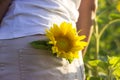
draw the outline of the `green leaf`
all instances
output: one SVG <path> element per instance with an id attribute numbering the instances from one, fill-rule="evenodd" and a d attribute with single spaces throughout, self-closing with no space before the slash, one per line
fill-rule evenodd
<path id="1" fill-rule="evenodd" d="M 46 40 L 36 40 L 38 41 L 34 41 L 30 43 L 33 48 L 46 50 L 50 50 L 51 49 L 51 45 L 47 43 L 49 42 Z"/>
<path id="2" fill-rule="evenodd" d="M 88 64 L 95 67 L 98 66 L 98 65 L 100 61 L 101 60 L 91 60 L 93 61 L 88 61 Z"/>
<path id="3" fill-rule="evenodd" d="M 115 19 L 116 19 L 120 18 L 120 14 L 115 13 L 111 13 L 110 16 L 110 18 Z"/>
<path id="4" fill-rule="evenodd" d="M 109 62 L 110 66 L 111 64 L 113 68 L 114 67 L 119 63 L 120 63 L 120 57 L 116 57 L 114 56 L 112 57 L 108 57 Z"/>
<path id="5" fill-rule="evenodd" d="M 120 66 L 118 69 L 114 70 L 113 75 L 118 76 L 116 77 L 120 77 Z"/>
<path id="6" fill-rule="evenodd" d="M 106 74 L 107 72 L 107 68 L 108 70 L 109 64 L 105 61 L 100 61 L 98 64 L 98 66 L 102 72 Z"/>
<path id="7" fill-rule="evenodd" d="M 97 77 L 93 76 L 94 77 L 88 77 L 87 80 L 105 80 L 101 77 Z"/>

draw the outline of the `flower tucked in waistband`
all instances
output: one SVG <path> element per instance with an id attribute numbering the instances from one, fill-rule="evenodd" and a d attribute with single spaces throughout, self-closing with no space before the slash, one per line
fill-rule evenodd
<path id="1" fill-rule="evenodd" d="M 48 39 L 49 40 L 43 41 L 35 41 L 31 43 L 34 48 L 45 49 L 50 50 L 52 53 L 54 55 L 61 58 L 64 58 L 69 61 L 70 64 L 75 58 L 79 58 L 79 51 L 84 49 L 84 48 L 87 44 L 87 42 L 83 41 L 82 41 L 85 37 L 84 35 L 80 36 L 78 34 L 76 28 L 73 28 L 73 25 L 70 23 L 64 22 L 59 25 L 55 24 L 53 24 L 53 26 L 51 28 L 46 30 L 46 35 Z"/>

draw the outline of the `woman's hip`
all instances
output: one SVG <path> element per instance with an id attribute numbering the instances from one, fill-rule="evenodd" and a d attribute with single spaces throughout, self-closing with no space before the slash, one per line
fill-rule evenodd
<path id="1" fill-rule="evenodd" d="M 35 36 L 30 36 L 19 38 L 7 40 L 0 40 L 0 65 L 4 65 L 2 66 L 0 66 L 0 69 L 3 69 L 3 71 L 0 70 L 0 76 L 3 75 L 11 74 L 12 75 L 10 76 L 6 76 L 5 78 L 13 78 L 11 76 L 15 76 L 13 80 L 18 80 L 17 77 L 24 78 L 25 78 L 25 80 L 59 80 L 82 80 L 81 78 L 83 77 L 84 73 L 84 68 L 82 58 L 81 52 L 80 54 L 80 58 L 72 62 L 72 64 L 69 64 L 66 60 L 53 56 L 51 52 L 47 50 L 35 49 L 30 45 L 30 42 L 37 40 L 46 40 L 46 37 L 42 35 L 33 35 Z M 2 72 L 5 71 L 7 72 Z M 8 79 L 4 79 L 6 80 Z"/>

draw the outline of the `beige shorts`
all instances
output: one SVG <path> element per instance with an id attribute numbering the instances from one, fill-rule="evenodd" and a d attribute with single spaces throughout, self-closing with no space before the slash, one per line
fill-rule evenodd
<path id="1" fill-rule="evenodd" d="M 72 64 L 69 64 L 66 60 L 59 58 L 56 57 L 52 55 L 49 51 L 45 50 L 40 50 L 32 48 L 30 44 L 29 43 L 36 40 L 42 40 L 46 39 L 45 36 L 41 35 L 37 35 L 33 36 L 29 36 L 20 38 L 5 40 L 0 40 L 0 80 L 84 80 L 84 66 L 82 58 L 82 55 L 80 51 L 79 55 L 80 53 L 80 58 L 73 61 Z"/>

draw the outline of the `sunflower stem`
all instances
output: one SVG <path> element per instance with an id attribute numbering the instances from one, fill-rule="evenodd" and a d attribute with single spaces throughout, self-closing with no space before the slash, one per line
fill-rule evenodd
<path id="1" fill-rule="evenodd" d="M 96 53 L 94 57 L 95 60 L 98 60 L 99 58 L 99 40 L 100 42 L 99 30 L 96 18 L 95 21 L 95 25 L 94 23 L 95 31 L 95 35 L 96 47 L 95 49 Z M 98 74 L 98 69 L 99 68 L 95 67 L 94 77 L 95 75 L 97 78 Z"/>

